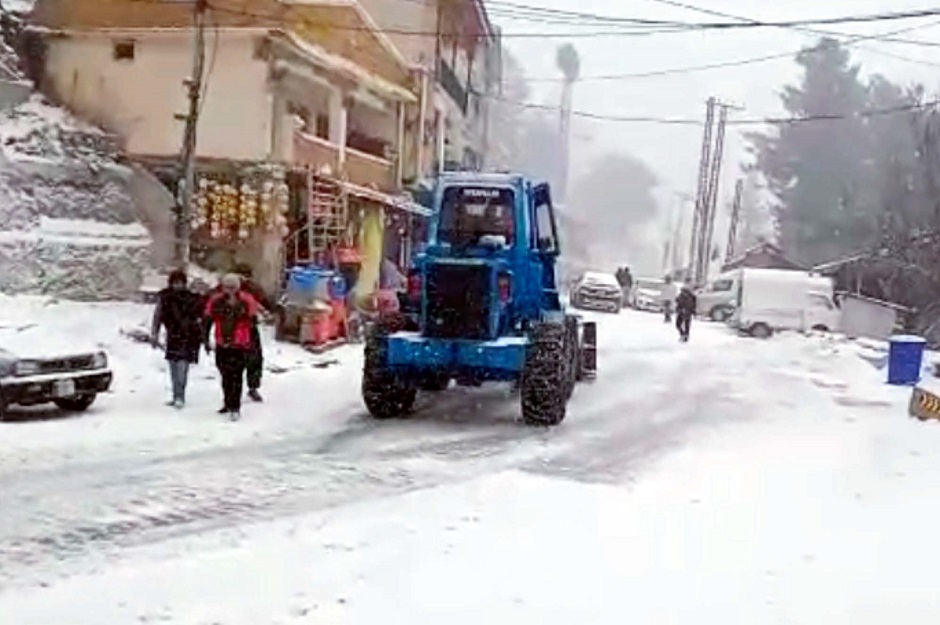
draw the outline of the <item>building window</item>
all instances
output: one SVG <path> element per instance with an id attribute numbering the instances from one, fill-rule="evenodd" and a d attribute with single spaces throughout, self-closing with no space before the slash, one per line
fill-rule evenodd
<path id="1" fill-rule="evenodd" d="M 113 59 L 120 61 L 132 61 L 135 57 L 135 41 L 118 41 L 113 43 Z"/>

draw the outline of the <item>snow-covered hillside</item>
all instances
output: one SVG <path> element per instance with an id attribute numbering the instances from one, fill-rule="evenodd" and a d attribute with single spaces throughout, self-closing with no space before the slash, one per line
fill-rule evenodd
<path id="1" fill-rule="evenodd" d="M 148 260 L 149 235 L 137 222 L 133 201 L 127 190 L 132 171 L 118 163 L 118 150 L 113 140 L 102 132 L 81 122 L 62 109 L 44 102 L 40 96 L 34 96 L 31 100 L 0 115 L 0 286 L 0 290 L 9 293 L 45 293 L 79 299 L 100 299 L 127 296 L 136 289 Z"/>

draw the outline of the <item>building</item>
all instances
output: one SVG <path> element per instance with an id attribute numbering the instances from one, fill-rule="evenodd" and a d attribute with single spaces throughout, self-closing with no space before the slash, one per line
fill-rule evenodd
<path id="1" fill-rule="evenodd" d="M 300 256 L 309 260 L 329 247 L 357 245 L 350 219 L 368 220 L 371 242 L 390 211 L 410 209 L 399 197 L 408 158 L 406 120 L 418 115 L 420 82 L 412 66 L 356 0 L 291 1 L 285 0 L 212 0 L 206 15 L 206 68 L 197 134 L 197 168 L 202 175 L 228 181 L 218 187 L 240 188 L 277 165 L 287 172 L 306 171 L 307 181 L 282 173 L 259 186 L 285 181 L 293 197 L 306 190 L 297 217 L 254 236 L 259 217 L 249 217 L 228 241 L 231 256 L 259 265 L 263 280 L 273 290 L 287 261 L 284 243 L 309 245 Z M 43 89 L 80 116 L 119 136 L 128 155 L 157 173 L 174 191 L 188 100 L 184 82 L 191 76 L 194 53 L 193 3 L 131 0 L 37 0 L 32 19 L 43 29 L 44 53 Z M 370 243 L 366 275 L 377 274 L 382 252 Z M 217 185 L 206 177 L 204 185 Z"/>
<path id="2" fill-rule="evenodd" d="M 798 270 L 807 270 L 808 268 L 788 258 L 780 248 L 772 243 L 765 241 L 752 247 L 723 265 L 722 272 L 743 268 L 779 269 Z"/>
<path id="3" fill-rule="evenodd" d="M 365 8 L 414 67 L 419 68 L 423 76 L 421 90 L 423 103 L 416 116 L 408 120 L 409 127 L 422 128 L 413 161 L 415 167 L 406 169 L 406 178 L 420 179 L 442 169 L 482 169 L 488 164 L 490 103 L 498 96 L 501 70 L 500 41 L 497 31 L 490 22 L 482 0 L 429 0 L 413 1 L 387 0 L 360 0 Z"/>
<path id="4" fill-rule="evenodd" d="M 197 135 L 199 157 L 314 164 L 337 175 L 345 167 L 350 182 L 392 191 L 399 188 L 405 106 L 418 104 L 410 65 L 355 1 L 293 4 L 270 0 L 215 0 L 208 12 L 206 84 Z M 74 112 L 123 138 L 126 151 L 135 156 L 164 157 L 180 153 L 183 125 L 179 115 L 188 109 L 183 81 L 191 74 L 193 54 L 192 4 L 184 2 L 142 2 L 135 0 L 37 0 L 32 19 L 46 30 L 44 88 Z"/>

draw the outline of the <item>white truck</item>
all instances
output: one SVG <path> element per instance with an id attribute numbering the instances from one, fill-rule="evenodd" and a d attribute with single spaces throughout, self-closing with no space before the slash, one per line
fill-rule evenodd
<path id="1" fill-rule="evenodd" d="M 803 271 L 772 269 L 741 269 L 736 279 L 737 293 L 734 312 L 731 318 L 731 326 L 759 338 L 766 338 L 776 330 L 819 331 L 838 331 L 841 327 L 841 312 L 834 298 L 834 284 L 830 278 Z"/>

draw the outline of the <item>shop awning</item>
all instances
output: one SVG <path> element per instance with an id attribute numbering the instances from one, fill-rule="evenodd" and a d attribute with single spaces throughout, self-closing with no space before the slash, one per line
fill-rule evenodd
<path id="1" fill-rule="evenodd" d="M 431 210 L 404 197 L 390 195 L 377 190 L 347 182 L 343 182 L 343 186 L 346 192 L 357 197 L 374 201 L 381 204 L 392 207 L 405 212 L 424 217 L 428 217 L 432 214 Z"/>

